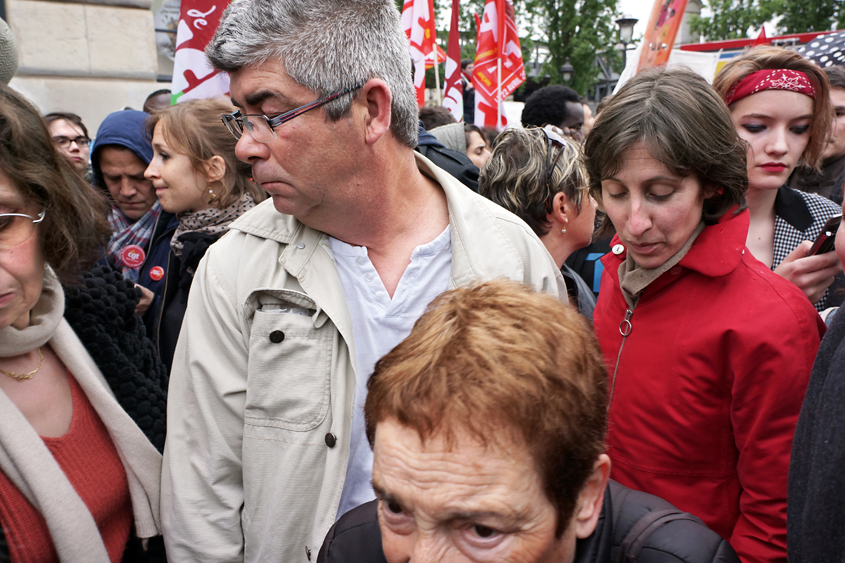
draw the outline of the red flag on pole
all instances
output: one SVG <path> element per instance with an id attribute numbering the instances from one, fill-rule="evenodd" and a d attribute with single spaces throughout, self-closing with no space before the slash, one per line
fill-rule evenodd
<path id="1" fill-rule="evenodd" d="M 209 98 L 229 93 L 229 77 L 227 73 L 219 73 L 213 69 L 204 53 L 204 49 L 214 34 L 219 24 L 221 16 L 228 4 L 228 0 L 182 0 L 180 20 L 178 25 L 172 87 L 172 102 L 201 98 Z"/>
<path id="2" fill-rule="evenodd" d="M 771 44 L 766 35 L 765 28 L 763 25 L 760 32 L 757 37 L 752 44 L 752 48 L 759 45 Z"/>
<path id="3" fill-rule="evenodd" d="M 435 40 L 435 28 L 433 4 L 433 0 L 405 0 L 402 13 L 402 24 L 409 42 L 409 50 L 414 63 L 414 81 L 417 92 L 417 100 L 420 107 L 424 105 L 426 59 L 430 57 L 433 63 Z"/>
<path id="4" fill-rule="evenodd" d="M 459 38 L 459 0 L 453 0 L 452 7 L 452 13 L 447 56 L 445 70 L 445 88 L 443 104 L 459 122 L 463 120 L 463 96 L 461 80 L 461 56 Z"/>
<path id="5" fill-rule="evenodd" d="M 479 126 L 502 128 L 507 124 L 502 108 L 502 103 L 525 79 L 525 74 L 520 43 L 515 23 L 515 16 L 512 0 L 487 0 L 478 30 L 477 51 L 473 76 L 473 85 L 476 91 L 474 123 Z"/>

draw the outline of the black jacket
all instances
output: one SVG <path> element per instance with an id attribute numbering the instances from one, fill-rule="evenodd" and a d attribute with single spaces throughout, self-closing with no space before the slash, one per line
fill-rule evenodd
<path id="1" fill-rule="evenodd" d="M 169 372 L 172 366 L 172 361 L 186 309 L 189 292 L 197 266 L 207 250 L 221 235 L 212 235 L 195 232 L 188 232 L 179 236 L 184 246 L 181 254 L 178 258 L 171 249 L 167 259 L 161 293 L 157 298 L 146 318 L 148 333 L 157 347 L 159 356 Z"/>
<path id="2" fill-rule="evenodd" d="M 629 489 L 611 480 L 606 490 L 603 508 L 595 532 L 588 538 L 577 540 L 575 563 L 612 563 L 626 561 L 645 563 L 739 563 L 739 558 L 727 542 L 693 516 L 682 512 L 658 497 Z M 381 546 L 381 538 L 377 515 L 377 501 L 371 501 L 344 514 L 329 531 L 317 559 L 318 563 L 386 563 Z M 633 554 L 638 545 L 637 538 L 643 544 L 637 555 L 626 560 L 622 548 L 623 543 L 632 543 L 626 553 Z M 636 526 L 645 526 L 644 533 L 628 536 Z M 649 515 L 662 517 L 647 526 Z"/>
<path id="3" fill-rule="evenodd" d="M 431 134 L 424 129 L 421 122 L 419 122 L 419 137 L 418 144 L 415 150 L 430 160 L 437 166 L 453 176 L 473 191 L 478 193 L 478 186 L 479 170 L 465 154 L 448 148 L 443 145 Z"/>
<path id="4" fill-rule="evenodd" d="M 814 365 L 794 435 L 789 472 L 787 514 L 787 548 L 789 563 L 831 562 L 845 560 L 845 474 L 842 469 L 845 458 L 845 433 L 841 430 L 845 417 L 845 311 L 839 309 L 821 343 Z"/>

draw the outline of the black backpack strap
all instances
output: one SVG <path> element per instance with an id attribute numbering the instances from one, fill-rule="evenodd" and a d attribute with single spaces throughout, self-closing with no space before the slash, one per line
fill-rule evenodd
<path id="1" fill-rule="evenodd" d="M 676 508 L 666 508 L 649 512 L 640 518 L 631 529 L 622 541 L 621 547 L 616 563 L 631 563 L 636 562 L 642 549 L 655 531 L 669 522 L 677 520 L 689 520 L 700 524 L 701 520 L 688 513 L 681 512 Z"/>

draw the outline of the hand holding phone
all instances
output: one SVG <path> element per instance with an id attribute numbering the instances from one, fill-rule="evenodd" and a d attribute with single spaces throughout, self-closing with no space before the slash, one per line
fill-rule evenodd
<path id="1" fill-rule="evenodd" d="M 830 218 L 820 232 L 809 251 L 808 256 L 824 254 L 835 250 L 835 242 L 836 234 L 842 219 L 842 213 Z"/>

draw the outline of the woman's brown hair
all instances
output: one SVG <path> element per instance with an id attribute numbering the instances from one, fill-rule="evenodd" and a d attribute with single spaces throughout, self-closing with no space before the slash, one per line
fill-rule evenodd
<path id="1" fill-rule="evenodd" d="M 264 192 L 259 189 L 251 179 L 251 166 L 239 160 L 234 152 L 237 141 L 219 119 L 221 114 L 234 112 L 236 108 L 227 100 L 220 98 L 190 100 L 179 103 L 152 114 L 146 123 L 147 135 L 152 138 L 156 125 L 162 124 L 162 133 L 168 145 L 174 150 L 188 156 L 194 169 L 205 174 L 204 162 L 216 155 L 224 160 L 226 170 L 221 181 L 223 190 L 215 189 L 216 200 L 211 204 L 220 209 L 224 209 L 239 200 L 247 192 L 257 204 L 265 198 Z"/>
<path id="2" fill-rule="evenodd" d="M 57 152 L 45 122 L 35 107 L 19 94 L 7 86 L 0 83 L 0 167 L 26 201 L 47 211 L 37 231 L 44 261 L 52 267 L 60 281 L 65 285 L 79 282 L 78 276 L 90 268 L 102 254 L 102 249 L 112 233 L 107 219 L 108 207 L 103 197 L 85 181 L 68 158 Z"/>
<path id="3" fill-rule="evenodd" d="M 750 50 L 746 53 L 729 61 L 715 77 L 713 87 L 724 98 L 732 86 L 753 72 L 770 69 L 786 69 L 803 72 L 809 80 L 815 92 L 813 107 L 813 119 L 810 130 L 810 139 L 802 157 L 805 165 L 812 168 L 820 169 L 822 158 L 833 113 L 829 92 L 830 87 L 828 78 L 824 71 L 795 52 L 779 47 L 761 45 Z"/>
<path id="4" fill-rule="evenodd" d="M 586 140 L 583 151 L 590 184 L 590 193 L 604 211 L 601 182 L 619 172 L 626 151 L 638 143 L 643 143 L 651 155 L 679 176 L 695 176 L 703 188 L 716 193 L 704 200 L 702 218 L 706 224 L 713 224 L 731 208 L 744 209 L 747 186 L 746 148 L 737 133 L 728 110 L 717 93 L 701 76 L 688 69 L 657 67 L 639 73 L 622 87 L 600 114 Z M 610 232 L 612 225 L 608 217 L 604 216 L 602 224 L 594 237 L 599 238 Z"/>

